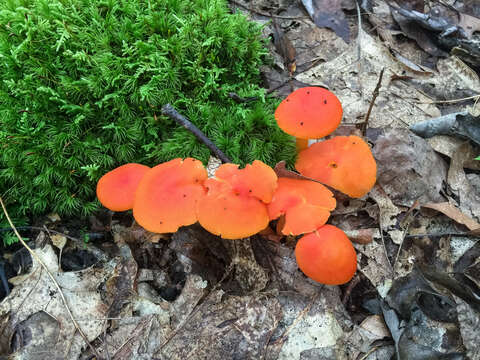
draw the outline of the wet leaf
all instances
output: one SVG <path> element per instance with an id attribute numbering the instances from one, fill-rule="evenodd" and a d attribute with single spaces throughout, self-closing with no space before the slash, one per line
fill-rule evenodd
<path id="1" fill-rule="evenodd" d="M 321 28 L 324 27 L 331 29 L 346 42 L 348 43 L 350 39 L 350 32 L 348 23 L 341 7 L 342 0 L 302 0 L 302 3 L 310 16 L 316 25 Z"/>
<path id="2" fill-rule="evenodd" d="M 417 123 L 411 126 L 410 129 L 416 134 L 425 138 L 429 138 L 436 135 L 449 135 L 471 140 L 478 145 L 480 145 L 480 117 L 475 117 L 465 111 L 463 112 L 454 113 Z"/>

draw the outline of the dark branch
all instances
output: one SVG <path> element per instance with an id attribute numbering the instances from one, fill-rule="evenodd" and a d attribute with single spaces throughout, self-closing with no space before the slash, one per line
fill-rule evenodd
<path id="1" fill-rule="evenodd" d="M 210 151 L 224 163 L 230 163 L 232 162 L 206 135 L 185 117 L 180 114 L 171 104 L 167 104 L 162 107 L 162 114 L 167 116 L 174 120 L 179 124 L 188 130 L 192 133 L 202 142 L 210 149 Z"/>
<path id="2" fill-rule="evenodd" d="M 368 123 L 369 119 L 372 109 L 377 97 L 378 97 L 381 86 L 383 76 L 384 72 L 384 68 L 383 67 L 380 73 L 378 81 L 372 95 L 372 99 L 371 101 L 367 112 L 363 123 L 362 124 L 361 130 L 363 135 L 365 136 L 366 130 L 368 126 Z"/>

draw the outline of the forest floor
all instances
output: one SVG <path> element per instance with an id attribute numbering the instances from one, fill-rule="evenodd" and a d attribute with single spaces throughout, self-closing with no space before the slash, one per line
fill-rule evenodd
<path id="1" fill-rule="evenodd" d="M 18 245 L 9 255 L 10 264 L 16 264 L 15 276 L 8 276 L 13 289 L 0 305 L 0 354 L 13 354 L 15 359 L 352 359 L 480 359 L 478 350 L 480 315 L 480 162 L 473 159 L 479 156 L 480 112 L 480 57 L 480 6 L 474 2 L 411 0 L 402 2 L 403 10 L 383 0 L 356 2 L 347 0 L 252 0 L 247 2 L 229 1 L 232 8 L 265 25 L 264 34 L 270 41 L 273 64 L 261 70 L 270 96 L 284 97 L 303 86 L 326 86 L 338 96 L 344 108 L 343 122 L 333 135 L 357 134 L 368 140 L 377 163 L 377 184 L 365 197 L 356 200 L 336 192 L 337 207 L 328 222 L 344 230 L 354 243 L 358 254 L 358 270 L 353 280 L 342 286 L 324 286 L 305 277 L 295 264 L 294 238 L 277 236 L 274 232 L 236 241 L 219 239 L 196 225 L 182 228 L 176 233 L 167 235 L 151 234 L 133 224 L 131 214 L 102 212 L 90 217 L 88 225 L 64 220 L 54 214 L 37 222 L 44 231 L 34 231 L 36 259 L 32 262 L 26 250 Z"/>

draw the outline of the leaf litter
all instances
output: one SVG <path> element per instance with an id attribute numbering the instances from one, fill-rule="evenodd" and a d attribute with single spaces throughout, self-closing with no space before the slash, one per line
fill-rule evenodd
<path id="1" fill-rule="evenodd" d="M 275 66 L 262 69 L 269 91 L 284 97 L 297 87 L 317 85 L 331 88 L 344 104 L 344 126 L 336 132 L 354 133 L 363 122 L 369 107 L 373 104 L 365 135 L 372 146 L 379 170 L 377 185 L 365 198 L 352 200 L 338 194 L 339 204 L 330 221 L 364 242 L 354 244 L 358 252 L 358 279 L 342 287 L 321 286 L 305 277 L 297 268 L 293 250 L 294 238 L 278 238 L 271 242 L 258 235 L 240 243 L 215 238 L 196 226 L 183 228 L 171 236 L 155 236 L 128 226 L 113 227 L 115 251 L 95 266 L 75 272 L 61 270 L 58 256 L 50 245 L 36 249 L 64 290 L 66 298 L 89 341 L 104 358 L 227 359 L 234 355 L 247 359 L 386 359 L 396 353 L 398 359 L 436 358 L 462 359 L 465 355 L 477 360 L 478 329 L 479 244 L 475 232 L 480 219 L 478 162 L 472 160 L 479 153 L 476 145 L 455 137 L 455 133 L 424 139 L 411 133 L 408 128 L 446 115 L 466 111 L 477 117 L 480 85 L 476 71 L 471 68 L 473 50 L 452 34 L 444 40 L 439 37 L 445 29 L 433 31 L 407 14 L 428 10 L 429 1 L 409 1 L 407 10 L 396 15 L 384 0 L 359 2 L 364 13 L 359 24 L 355 3 L 347 1 L 256 1 L 231 3 L 265 25 L 264 33 L 277 41 L 270 44 Z M 68 318 L 52 284 L 34 261 L 30 272 L 9 281 L 16 284 L 11 294 L 0 304 L 1 354 L 15 353 L 16 358 L 33 359 L 39 351 L 53 358 L 85 358 L 93 355 Z M 456 27 L 466 27 L 468 37 L 475 40 L 479 13 L 475 2 L 464 1 Z M 376 100 L 372 101 L 381 71 L 385 75 Z M 445 43 L 458 39 L 451 56 L 445 49 Z M 53 240 L 63 249 L 65 240 L 60 237 Z M 325 26 L 324 19 L 333 19 L 336 26 Z M 220 164 L 212 158 L 211 173 Z"/>

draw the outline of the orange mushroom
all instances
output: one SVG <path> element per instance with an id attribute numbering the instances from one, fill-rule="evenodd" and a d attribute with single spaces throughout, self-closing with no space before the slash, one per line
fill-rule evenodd
<path id="1" fill-rule="evenodd" d="M 133 208 L 135 193 L 138 185 L 146 172 L 150 170 L 148 166 L 135 163 L 129 163 L 116 168 L 105 174 L 98 180 L 96 191 L 97 197 L 102 205 L 112 211 L 125 211 Z"/>
<path id="2" fill-rule="evenodd" d="M 271 202 L 268 206 L 269 215 L 271 220 L 275 219 L 282 215 L 285 215 L 285 222 L 281 232 L 286 235 L 298 235 L 311 232 L 325 224 L 330 216 L 330 212 L 336 207 L 336 201 L 331 191 L 321 184 L 313 181 L 288 178 L 278 178 L 278 186 Z"/>
<path id="3" fill-rule="evenodd" d="M 302 175 L 319 181 L 354 198 L 359 198 L 365 195 L 374 185 L 376 181 L 376 163 L 369 146 L 363 139 L 357 136 L 338 136 L 324 141 L 316 143 L 299 153 L 295 167 Z"/>
<path id="4" fill-rule="evenodd" d="M 202 163 L 198 160 L 191 158 L 182 159 L 178 158 L 158 165 L 149 170 L 140 182 L 136 191 L 133 212 L 135 220 L 148 231 L 159 233 L 173 232 L 177 231 L 179 227 L 193 224 L 197 221 L 196 210 L 196 204 L 205 192 L 203 184 L 207 177 L 207 173 Z"/>
<path id="5" fill-rule="evenodd" d="M 238 165 L 232 164 L 221 165 L 217 171 L 214 178 L 206 179 L 205 184 L 208 191 L 197 204 L 197 214 L 200 225 L 210 232 L 226 239 L 236 239 L 243 238 L 253 235 L 267 227 L 269 220 L 266 204 L 271 200 L 276 187 L 277 179 L 275 171 L 260 161 L 256 160 L 252 165 L 248 165 L 243 169 L 238 169 Z"/>
<path id="6" fill-rule="evenodd" d="M 297 145 L 297 150 L 300 151 L 308 147 L 308 139 L 314 139 L 323 137 L 331 133 L 337 128 L 341 121 L 343 112 L 341 104 L 338 98 L 333 93 L 326 89 L 319 87 L 306 87 L 298 89 L 285 98 L 276 109 L 275 116 L 278 126 L 285 132 L 296 137 Z"/>
<path id="7" fill-rule="evenodd" d="M 351 242 L 342 230 L 332 225 L 324 225 L 315 231 L 300 238 L 296 245 L 295 252 L 296 259 L 298 266 L 303 273 L 310 278 L 320 283 L 330 285 L 338 285 L 346 283 L 355 275 L 357 265 L 356 252 Z"/>

